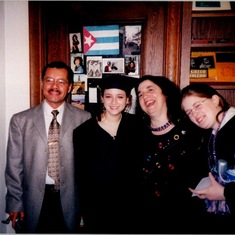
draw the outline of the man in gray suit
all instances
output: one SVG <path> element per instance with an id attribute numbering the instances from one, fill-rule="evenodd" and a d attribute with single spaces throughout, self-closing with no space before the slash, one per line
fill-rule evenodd
<path id="1" fill-rule="evenodd" d="M 74 174 L 74 164 L 72 140 L 72 133 L 75 128 L 91 117 L 90 113 L 84 110 L 78 109 L 65 101 L 72 88 L 73 82 L 73 73 L 70 67 L 62 62 L 53 62 L 44 67 L 42 74 L 41 87 L 45 98 L 42 103 L 37 106 L 13 115 L 10 122 L 7 152 L 7 160 L 5 173 L 5 177 L 7 189 L 6 200 L 6 213 L 10 214 L 13 228 L 15 228 L 17 218 L 24 220 L 25 228 L 23 232 L 32 233 L 71 233 L 77 231 L 76 228 L 79 224 L 79 213 L 77 191 Z M 50 123 L 52 119 L 52 110 L 58 110 L 57 120 L 60 125 L 59 155 L 60 157 L 60 190 L 54 190 L 54 180 L 48 176 L 48 131 Z"/>

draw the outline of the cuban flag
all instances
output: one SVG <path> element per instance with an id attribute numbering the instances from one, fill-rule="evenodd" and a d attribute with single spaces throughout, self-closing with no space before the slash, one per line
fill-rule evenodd
<path id="1" fill-rule="evenodd" d="M 118 55 L 119 53 L 119 26 L 117 25 L 108 25 L 104 26 L 84 26 L 83 29 L 83 44 L 84 54 L 87 55 Z"/>

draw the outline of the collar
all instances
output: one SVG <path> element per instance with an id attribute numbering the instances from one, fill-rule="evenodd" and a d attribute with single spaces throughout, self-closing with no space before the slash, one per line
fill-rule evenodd
<path id="1" fill-rule="evenodd" d="M 52 110 L 54 110 L 54 108 L 52 108 L 44 99 L 43 104 L 44 114 L 46 118 L 50 119 L 48 120 L 52 119 L 52 113 L 51 115 Z M 61 125 L 62 119 L 62 118 L 64 111 L 65 106 L 65 102 L 63 102 L 63 104 L 56 109 L 57 111 L 58 109 L 59 113 L 57 116 L 57 120 Z"/>
<path id="2" fill-rule="evenodd" d="M 225 116 L 222 121 L 220 126 L 220 130 L 234 115 L 235 117 L 235 107 L 230 107 L 227 111 Z"/>

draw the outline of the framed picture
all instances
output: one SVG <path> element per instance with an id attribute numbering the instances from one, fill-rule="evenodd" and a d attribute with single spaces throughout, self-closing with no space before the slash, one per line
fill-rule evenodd
<path id="1" fill-rule="evenodd" d="M 85 97 L 87 89 L 87 76 L 84 74 L 75 74 L 74 77 L 74 82 L 71 94 L 71 104 L 81 109 L 85 109 Z"/>
<path id="2" fill-rule="evenodd" d="M 84 55 L 81 53 L 77 53 L 75 54 L 71 53 L 71 57 L 70 59 L 71 65 L 71 69 L 72 69 L 74 73 L 84 74 L 85 72 L 84 59 Z"/>
<path id="3" fill-rule="evenodd" d="M 73 53 L 77 53 L 82 52 L 81 34 L 82 33 L 71 33 L 69 34 L 70 48 L 70 52 Z"/>
<path id="4" fill-rule="evenodd" d="M 103 58 L 102 64 L 103 62 L 103 67 L 102 72 L 106 74 L 113 73 L 124 73 L 124 58 Z"/>
<path id="5" fill-rule="evenodd" d="M 122 26 L 120 31 L 123 32 L 123 54 L 126 55 L 140 55 L 141 40 L 141 36 L 142 26 L 140 25 L 125 25 L 127 26 Z"/>
<path id="6" fill-rule="evenodd" d="M 140 58 L 140 55 L 126 55 L 124 56 L 125 60 L 125 74 L 133 77 L 137 77 L 138 79 L 139 75 Z"/>
<path id="7" fill-rule="evenodd" d="M 90 78 L 102 78 L 102 56 L 87 56 L 86 60 L 87 72 L 87 77 Z"/>
<path id="8" fill-rule="evenodd" d="M 74 74 L 74 84 L 80 82 L 81 82 L 86 85 L 84 85 L 84 90 L 87 91 L 87 75 L 85 74 Z"/>
<path id="9" fill-rule="evenodd" d="M 208 11 L 225 10 L 231 10 L 231 7 L 230 2 L 218 1 L 193 1 L 192 4 L 192 10 L 195 11 Z"/>

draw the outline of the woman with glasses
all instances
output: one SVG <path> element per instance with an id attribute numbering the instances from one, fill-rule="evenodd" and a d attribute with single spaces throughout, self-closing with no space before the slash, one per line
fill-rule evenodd
<path id="1" fill-rule="evenodd" d="M 175 234 L 192 233 L 196 233 L 198 229 L 198 223 L 195 219 L 200 217 L 196 216 L 194 208 L 198 209 L 204 206 L 202 201 L 195 197 L 191 198 L 191 192 L 187 189 L 194 186 L 201 177 L 200 172 L 205 164 L 199 164 L 199 160 L 201 156 L 201 147 L 203 139 L 202 130 L 192 123 L 190 121 L 186 115 L 182 112 L 181 107 L 180 90 L 175 83 L 165 77 L 145 75 L 139 81 L 136 92 L 138 98 L 136 114 L 142 118 L 146 127 L 142 145 L 145 151 L 142 170 L 142 185 L 143 201 L 142 199 L 143 210 L 140 225 L 144 229 L 139 232 L 156 234 L 161 233 Z"/>
<path id="2" fill-rule="evenodd" d="M 233 137 L 233 133 L 235 129 L 235 108 L 230 106 L 223 96 L 222 96 L 212 87 L 206 84 L 200 84 L 198 83 L 189 85 L 182 90 L 182 108 L 189 117 L 192 122 L 201 128 L 210 130 L 210 134 L 208 138 L 208 156 L 209 176 L 202 181 L 207 182 L 207 186 L 200 186 L 200 183 L 196 190 L 190 189 L 193 194 L 205 201 L 207 212 L 207 221 L 210 228 L 209 233 L 234 233 L 235 231 L 234 225 L 235 203 L 235 141 Z"/>

